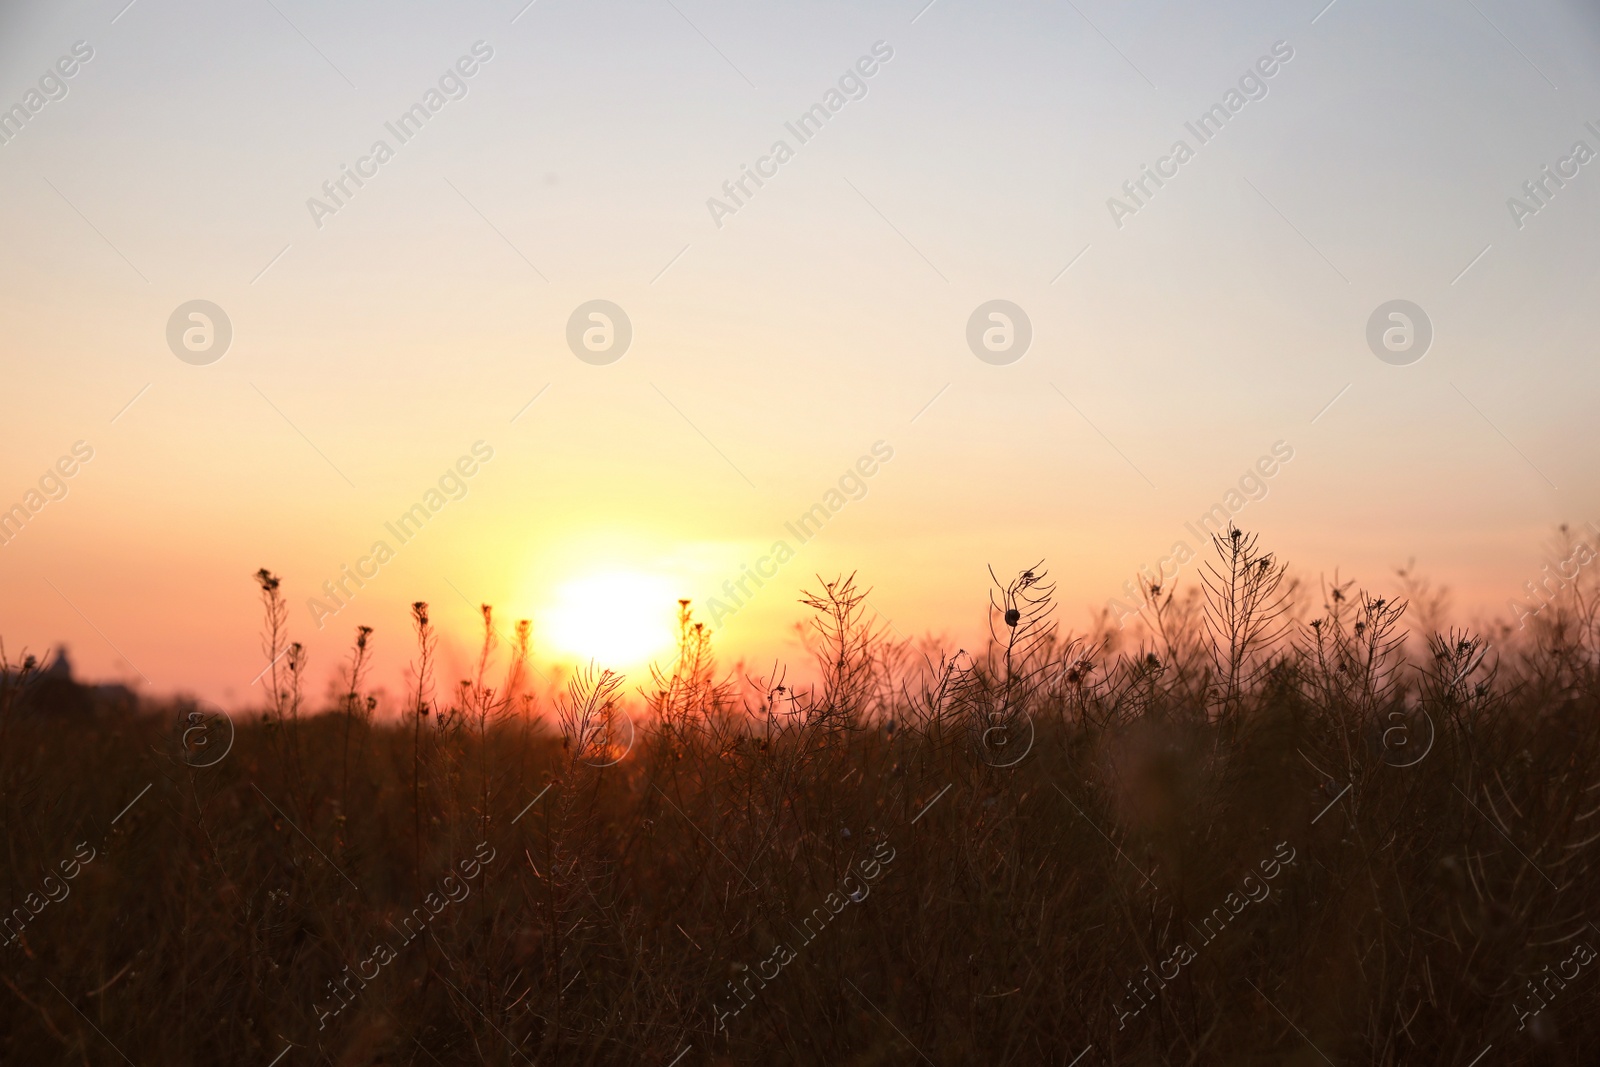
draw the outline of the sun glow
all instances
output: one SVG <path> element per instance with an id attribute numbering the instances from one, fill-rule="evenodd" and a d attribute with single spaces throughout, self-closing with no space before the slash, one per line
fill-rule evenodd
<path id="1" fill-rule="evenodd" d="M 558 587 L 553 603 L 541 615 L 541 630 L 557 653 L 605 668 L 620 669 L 638 667 L 674 647 L 678 592 L 670 581 L 658 575 L 629 571 L 610 571 L 573 579 Z"/>

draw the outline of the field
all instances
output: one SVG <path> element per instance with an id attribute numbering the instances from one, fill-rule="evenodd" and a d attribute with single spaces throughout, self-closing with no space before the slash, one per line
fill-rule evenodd
<path id="1" fill-rule="evenodd" d="M 178 705 L 131 713 L 60 706 L 37 665 L 10 660 L 0 693 L 0 790 L 5 856 L 0 1058 L 5 1064 L 761 1064 L 1580 1064 L 1600 1058 L 1596 846 L 1600 830 L 1600 635 L 1587 597 L 1570 588 L 1518 630 L 1437 632 L 1426 588 L 1386 600 L 1343 584 L 1297 585 L 1251 535 L 1219 537 L 1203 582 L 1183 596 L 1154 588 L 1144 629 L 1071 635 L 1056 627 L 1050 578 L 1039 568 L 996 580 L 988 648 L 960 653 L 884 635 L 851 577 L 809 586 L 811 663 L 804 685 L 727 670 L 685 604 L 678 660 L 642 685 L 591 669 L 549 693 L 528 670 L 530 633 L 485 611 L 482 666 L 466 683 L 433 678 L 433 626 L 420 603 L 411 635 L 356 634 L 338 699 L 308 700 L 277 577 L 259 572 L 271 705 L 227 719 Z M 368 699 L 367 677 L 379 655 L 409 661 L 413 688 L 398 709 Z"/>

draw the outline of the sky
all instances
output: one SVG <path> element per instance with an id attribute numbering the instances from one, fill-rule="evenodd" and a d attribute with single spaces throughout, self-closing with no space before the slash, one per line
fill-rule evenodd
<path id="1" fill-rule="evenodd" d="M 67 645 L 81 674 L 241 706 L 260 699 L 258 567 L 280 574 L 316 679 L 336 669 L 357 625 L 375 626 L 380 672 L 397 689 L 410 647 L 408 605 L 426 599 L 445 639 L 447 671 L 462 670 L 482 601 L 504 621 L 531 616 L 538 662 L 593 660 L 641 680 L 681 596 L 712 626 L 723 662 L 799 662 L 800 589 L 853 570 L 891 632 L 971 643 L 983 629 L 989 576 L 1047 561 L 1068 627 L 1087 628 L 1145 567 L 1192 585 L 1201 516 L 1219 507 L 1314 582 L 1335 572 L 1390 593 L 1404 564 L 1450 587 L 1463 622 L 1499 614 L 1541 572 L 1556 524 L 1600 522 L 1594 419 L 1600 154 L 1600 16 L 1574 3 L 1445 2 L 1180 5 L 1131 0 L 740 5 L 681 0 L 309 4 L 300 0 L 62 2 L 0 6 L 0 109 L 0 184 L 0 511 L 0 632 L 9 651 Z"/>

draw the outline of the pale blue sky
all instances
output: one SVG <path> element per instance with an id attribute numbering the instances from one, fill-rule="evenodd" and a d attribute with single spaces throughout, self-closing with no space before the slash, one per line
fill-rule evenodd
<path id="1" fill-rule="evenodd" d="M 0 17 L 0 107 L 16 103 L 80 39 L 96 54 L 0 153 L 0 319 L 9 387 L 0 401 L 0 507 L 9 507 L 79 438 L 97 455 L 0 555 L 0 635 L 37 647 L 66 638 L 90 670 L 243 699 L 256 668 L 250 571 L 268 564 L 303 598 L 352 560 L 475 439 L 492 442 L 497 458 L 362 597 L 398 663 L 404 604 L 422 597 L 463 627 L 477 598 L 535 612 L 566 572 L 614 565 L 663 575 L 703 602 L 880 438 L 896 458 L 723 636 L 729 651 L 780 652 L 804 573 L 860 568 L 879 608 L 906 632 L 976 630 L 987 572 L 1051 559 L 1071 623 L 1081 623 L 1281 438 L 1296 454 L 1241 517 L 1312 577 L 1337 565 L 1383 589 L 1406 558 L 1457 589 L 1463 612 L 1496 610 L 1538 571 L 1551 526 L 1600 518 L 1591 418 L 1600 380 L 1593 353 L 1600 162 L 1589 164 L 1519 231 L 1505 201 L 1600 123 L 1595 21 L 1568 4 L 1450 3 L 1125 3 L 732 5 L 703 2 L 380 4 L 12 3 Z M 305 204 L 479 40 L 494 58 L 320 230 Z M 1118 230 L 1105 205 L 1280 40 L 1295 50 L 1267 87 Z M 895 53 L 837 116 L 719 229 L 705 204 L 881 40 Z M 567 315 L 591 298 L 615 300 L 633 319 L 634 347 L 609 368 L 580 363 L 563 342 Z M 233 348 L 210 367 L 180 363 L 163 340 L 172 309 L 196 297 L 217 302 L 234 323 Z M 1018 303 L 1033 320 L 1033 348 L 1012 366 L 987 366 L 965 347 L 967 316 L 994 297 Z M 1393 297 L 1421 304 L 1437 335 L 1420 363 L 1390 367 L 1366 349 L 1366 318 Z M 345 637 L 341 626 L 302 634 L 325 670 Z"/>

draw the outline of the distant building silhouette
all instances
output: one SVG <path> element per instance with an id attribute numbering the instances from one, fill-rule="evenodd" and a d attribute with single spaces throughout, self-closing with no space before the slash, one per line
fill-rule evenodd
<path id="1" fill-rule="evenodd" d="M 63 644 L 45 659 L 45 666 L 28 680 L 18 705 L 21 710 L 44 714 L 80 716 L 91 716 L 98 712 L 134 712 L 139 706 L 138 695 L 122 683 L 86 684 L 77 680 L 67 648 Z"/>

